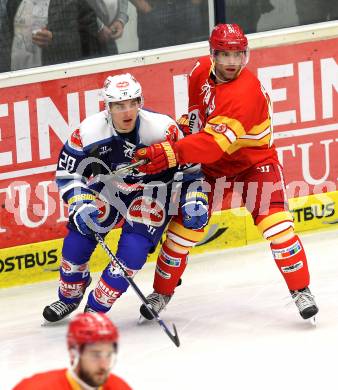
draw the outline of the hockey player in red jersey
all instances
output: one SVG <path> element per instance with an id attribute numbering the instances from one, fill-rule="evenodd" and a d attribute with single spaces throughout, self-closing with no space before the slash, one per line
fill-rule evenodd
<path id="1" fill-rule="evenodd" d="M 68 369 L 60 369 L 37 374 L 29 378 L 23 380 L 15 386 L 13 390 L 43 390 L 48 389 L 59 390 L 91 389 L 114 390 L 131 390 L 131 387 L 123 380 L 110 372 L 116 360 L 117 349 L 118 345 L 118 332 L 116 327 L 104 313 L 84 313 L 79 314 L 70 321 L 67 334 L 67 340 L 70 357 L 71 367 Z"/>
<path id="2" fill-rule="evenodd" d="M 190 75 L 189 82 L 189 108 L 188 121 L 190 134 L 177 142 L 164 142 L 152 145 L 136 152 L 136 159 L 148 159 L 149 163 L 139 169 L 144 172 L 154 173 L 179 164 L 202 163 L 202 169 L 211 189 L 209 196 L 210 209 L 219 209 L 219 205 L 215 205 L 220 182 L 226 178 L 227 188 L 241 190 L 242 202 L 250 212 L 257 227 L 265 239 L 269 240 L 273 256 L 277 266 L 283 276 L 298 309 L 304 319 L 312 317 L 319 311 L 308 286 L 310 281 L 306 255 L 300 239 L 294 232 L 293 218 L 288 208 L 282 169 L 272 139 L 271 103 L 267 94 L 257 78 L 245 67 L 249 58 L 248 40 L 237 24 L 220 24 L 214 28 L 210 37 L 210 57 L 198 60 Z M 157 283 L 157 289 L 164 291 L 168 280 L 161 278 Z M 161 268 L 164 263 L 159 260 L 157 266 Z M 171 295 L 173 291 L 167 289 L 166 294 Z M 221 192 L 221 199 L 226 195 Z M 175 257 L 173 250 L 170 257 Z"/>

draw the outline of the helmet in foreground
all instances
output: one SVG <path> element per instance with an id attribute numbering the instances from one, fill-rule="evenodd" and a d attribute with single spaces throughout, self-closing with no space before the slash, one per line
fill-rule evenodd
<path id="1" fill-rule="evenodd" d="M 118 332 L 115 326 L 105 314 L 101 313 L 80 313 L 70 321 L 67 334 L 68 349 L 79 349 L 82 345 L 105 341 L 117 344 L 118 340 Z"/>

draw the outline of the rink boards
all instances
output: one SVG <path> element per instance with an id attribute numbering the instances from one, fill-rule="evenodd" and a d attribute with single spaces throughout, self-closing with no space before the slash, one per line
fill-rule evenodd
<path id="1" fill-rule="evenodd" d="M 0 250 L 0 287 L 6 287 L 25 284 L 59 278 L 58 268 L 61 257 L 62 239 L 57 239 L 9 248 Z M 259 232 L 253 223 L 251 215 L 243 208 L 224 210 L 213 215 L 207 229 L 203 240 L 192 250 L 192 254 L 197 254 L 209 251 L 209 252 L 232 247 L 246 245 L 261 239 Z M 289 203 L 294 216 L 296 232 L 302 232 L 315 229 L 326 229 L 334 227 L 338 224 L 338 191 L 291 199 Z M 91 259 L 91 272 L 101 271 L 109 261 L 101 247 L 97 247 Z M 115 229 L 108 235 L 107 240 L 112 250 L 116 250 L 117 242 L 121 229 Z M 149 256 L 148 261 L 156 260 L 160 244 L 155 253 Z"/>

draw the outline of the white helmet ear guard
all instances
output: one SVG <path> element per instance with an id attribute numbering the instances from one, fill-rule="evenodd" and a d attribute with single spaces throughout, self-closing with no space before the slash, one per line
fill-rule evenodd
<path id="1" fill-rule="evenodd" d="M 131 99 L 140 98 L 141 102 L 139 103 L 143 104 L 142 88 L 140 84 L 130 73 L 127 73 L 114 76 L 110 76 L 105 80 L 102 92 L 106 109 L 109 109 L 109 104 L 114 102 L 118 102 Z"/>

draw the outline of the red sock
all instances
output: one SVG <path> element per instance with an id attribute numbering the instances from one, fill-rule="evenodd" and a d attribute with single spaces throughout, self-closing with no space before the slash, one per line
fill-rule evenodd
<path id="1" fill-rule="evenodd" d="M 164 243 L 158 256 L 153 287 L 155 291 L 161 294 L 167 295 L 171 295 L 174 291 L 176 287 L 181 276 L 186 268 L 188 253 L 184 254 L 175 252 L 167 247 L 166 243 Z"/>
<path id="2" fill-rule="evenodd" d="M 276 263 L 285 280 L 289 290 L 298 290 L 306 287 L 309 285 L 310 279 L 306 256 L 304 249 L 298 236 L 295 236 L 284 243 L 276 244 L 271 244 L 272 253 Z"/>

